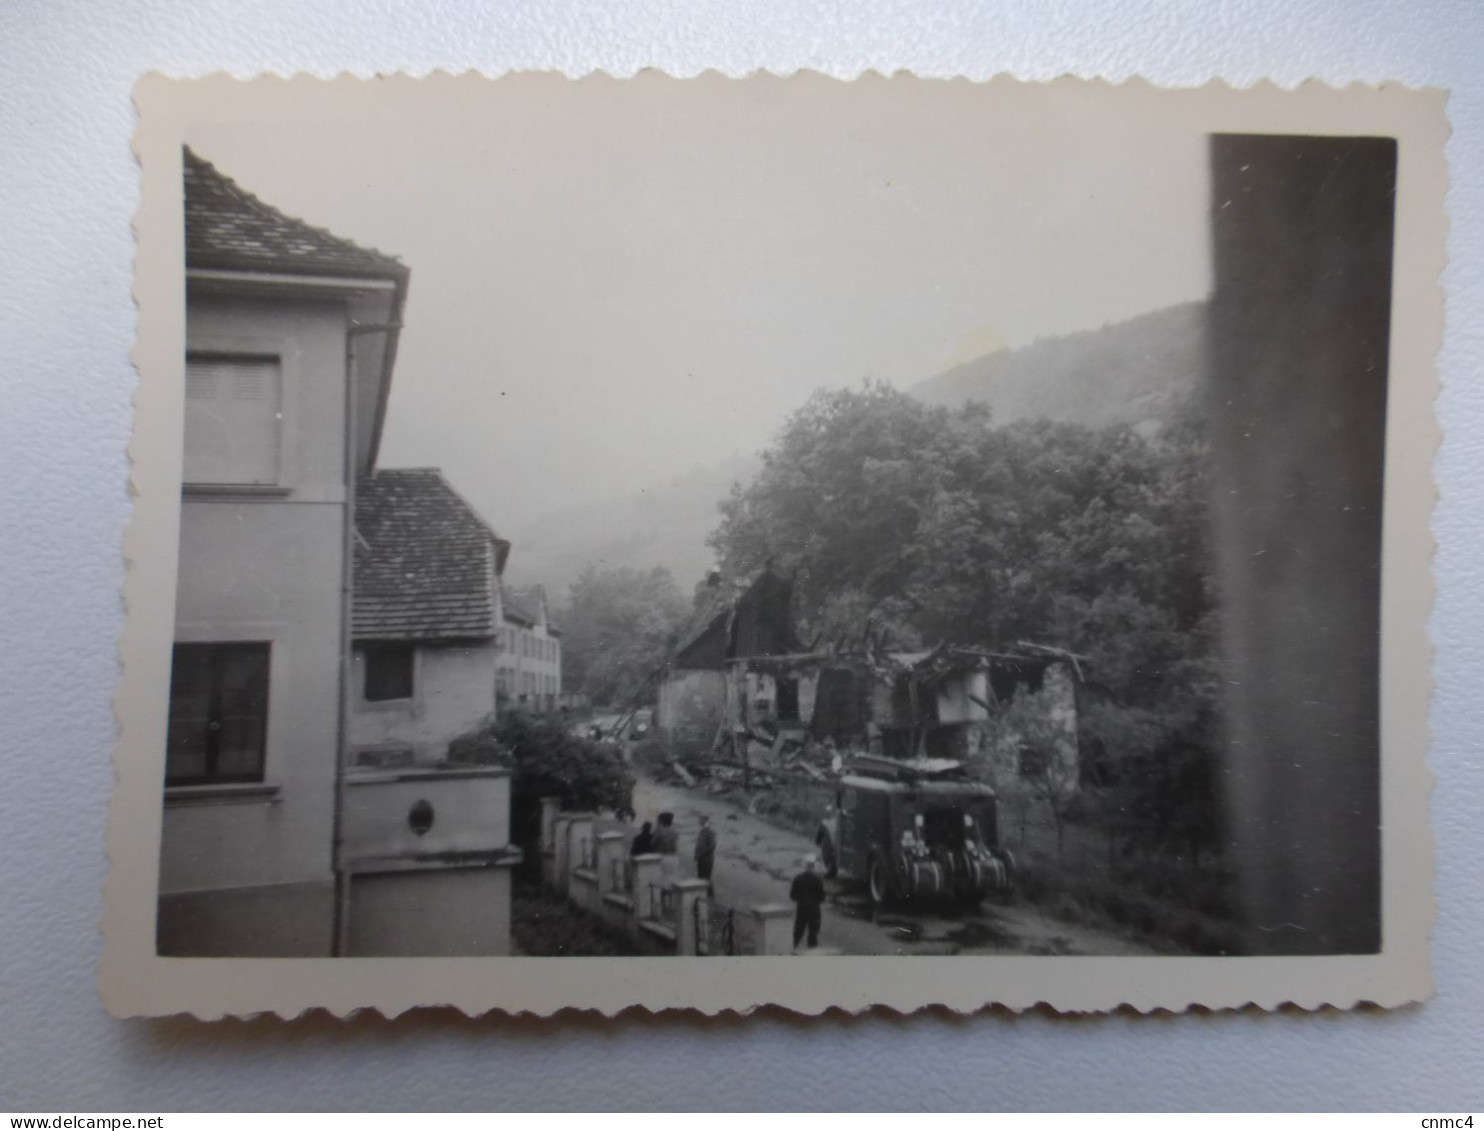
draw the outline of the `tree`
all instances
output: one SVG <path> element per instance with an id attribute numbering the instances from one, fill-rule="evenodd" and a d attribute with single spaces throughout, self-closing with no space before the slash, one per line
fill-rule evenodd
<path id="1" fill-rule="evenodd" d="M 455 740 L 449 747 L 450 762 L 503 765 L 511 767 L 511 809 L 512 839 L 528 848 L 528 861 L 538 859 L 533 850 L 539 839 L 541 799 L 555 796 L 564 810 L 632 813 L 633 774 L 616 748 L 589 741 L 572 733 L 569 727 L 551 717 L 515 712 L 503 716 L 491 727 L 480 728 Z"/>
<path id="2" fill-rule="evenodd" d="M 993 719 L 993 742 L 999 747 L 998 760 L 1014 767 L 1015 776 L 1008 791 L 1021 809 L 1022 828 L 1031 803 L 1039 803 L 1051 817 L 1056 836 L 1057 853 L 1059 860 L 1064 851 L 1066 822 L 1078 787 L 1075 756 L 1075 741 L 1060 722 L 1032 702 L 1032 695 L 1025 688 L 1018 688 L 1009 703 L 1003 705 Z"/>
<path id="3" fill-rule="evenodd" d="M 728 575 L 754 573 L 768 558 L 795 577 L 795 600 L 805 636 L 827 644 L 889 635 L 900 647 L 943 642 L 1010 648 L 1022 640 L 1057 645 L 1081 655 L 1107 695 L 1083 721 L 1086 736 L 1101 741 L 1115 765 L 1180 763 L 1179 779 L 1197 781 L 1190 758 L 1204 758 L 1209 778 L 1219 684 L 1207 537 L 1208 462 L 1200 415 L 1190 403 L 1157 429 L 1100 428 L 1031 420 L 995 428 L 986 409 L 971 405 L 955 410 L 927 406 L 883 384 L 865 384 L 861 389 L 819 392 L 787 422 L 753 482 L 732 492 L 712 541 Z M 1171 826 L 1187 830 L 1214 823 L 1213 791 L 1191 789 L 1187 809 Z"/>
<path id="4" fill-rule="evenodd" d="M 819 391 L 788 421 L 755 480 L 722 504 L 723 522 L 711 539 L 728 577 L 755 574 L 771 559 L 779 572 L 795 575 L 795 602 L 805 636 L 860 635 L 873 625 L 910 633 L 915 607 L 908 591 L 919 557 L 916 540 L 924 521 L 952 483 L 965 481 L 987 413 L 980 408 L 955 412 L 929 407 L 884 384 L 868 383 L 859 390 Z"/>
<path id="5" fill-rule="evenodd" d="M 642 689 L 646 680 L 663 663 L 676 635 L 689 617 L 691 607 L 670 572 L 660 566 L 646 571 L 627 567 L 607 569 L 589 567 L 570 585 L 567 608 L 562 612 L 564 677 L 569 687 L 587 693 L 594 702 L 626 706 Z"/>

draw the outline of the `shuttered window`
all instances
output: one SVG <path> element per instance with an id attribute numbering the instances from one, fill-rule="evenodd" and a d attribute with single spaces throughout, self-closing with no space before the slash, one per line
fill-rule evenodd
<path id="1" fill-rule="evenodd" d="M 167 740 L 166 785 L 261 782 L 264 776 L 269 690 L 270 645 L 266 643 L 234 643 L 230 644 L 177 644 L 173 655 Z"/>
<path id="2" fill-rule="evenodd" d="M 237 357 L 194 355 L 187 357 L 184 432 L 183 480 L 190 484 L 273 485 L 279 481 L 282 410 L 281 367 L 277 358 Z"/>

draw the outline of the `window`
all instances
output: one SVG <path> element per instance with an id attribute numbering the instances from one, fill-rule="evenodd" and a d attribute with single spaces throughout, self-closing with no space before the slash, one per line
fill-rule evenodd
<path id="1" fill-rule="evenodd" d="M 780 721 L 799 722 L 799 700 L 797 679 L 792 678 L 779 677 L 775 680 L 777 717 Z"/>
<path id="2" fill-rule="evenodd" d="M 386 701 L 412 698 L 414 688 L 414 648 L 410 645 L 385 645 L 367 648 L 365 654 L 364 698 L 368 701 Z"/>
<path id="3" fill-rule="evenodd" d="M 273 485 L 279 480 L 281 405 L 281 368 L 278 359 L 192 355 L 187 357 L 184 427 L 183 481 L 194 484 Z"/>
<path id="4" fill-rule="evenodd" d="M 266 643 L 237 643 L 229 644 L 176 644 L 173 654 L 166 764 L 166 786 L 262 782 L 264 775 L 269 687 L 270 645 Z"/>

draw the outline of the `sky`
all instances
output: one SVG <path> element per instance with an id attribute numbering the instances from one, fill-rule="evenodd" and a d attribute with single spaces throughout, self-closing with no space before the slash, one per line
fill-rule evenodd
<path id="1" fill-rule="evenodd" d="M 1085 116 L 1051 98 L 971 105 L 948 84 L 875 82 L 800 88 L 785 82 L 714 84 L 692 96 L 678 83 L 551 83 L 453 115 L 263 124 L 202 122 L 187 133 L 188 143 L 246 189 L 283 211 L 399 258 L 411 268 L 410 292 L 381 451 L 382 466 L 439 466 L 499 529 L 592 500 L 626 495 L 764 446 L 812 391 L 881 379 L 905 388 L 966 359 L 1204 297 L 1210 289 L 1205 152 L 1202 135 L 1137 116 Z"/>

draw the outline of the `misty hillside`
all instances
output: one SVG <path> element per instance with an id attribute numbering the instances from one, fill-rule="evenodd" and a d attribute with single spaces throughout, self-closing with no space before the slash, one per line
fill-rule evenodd
<path id="1" fill-rule="evenodd" d="M 919 383 L 908 391 L 929 404 L 955 407 L 973 399 L 990 404 L 996 424 L 1040 417 L 1097 427 L 1116 423 L 1137 424 L 1162 418 L 1173 403 L 1194 387 L 1203 367 L 1205 302 L 1178 305 L 1094 330 L 1037 341 L 1018 350 L 1000 352 L 969 361 Z"/>
<path id="2" fill-rule="evenodd" d="M 1038 416 L 1092 426 L 1159 421 L 1194 385 L 1202 368 L 1205 303 L 1190 303 L 1161 310 L 1123 322 L 975 359 L 919 383 L 908 392 L 927 403 L 953 407 L 974 399 L 990 404 L 997 424 Z M 568 585 L 587 566 L 669 567 L 687 593 L 714 562 L 705 540 L 720 522 L 718 507 L 735 482 L 748 483 L 762 465 L 757 456 L 737 456 L 628 497 L 586 503 L 551 513 L 502 531 L 514 543 L 506 575 L 516 584 L 544 582 L 555 606 L 565 604 Z"/>
<path id="3" fill-rule="evenodd" d="M 705 539 L 720 523 L 719 503 L 729 495 L 734 482 L 748 482 L 762 464 L 756 456 L 736 456 L 713 466 L 695 469 L 681 477 L 629 497 L 579 504 L 501 531 L 513 543 L 506 576 L 516 584 L 543 582 L 554 605 L 565 605 L 568 586 L 587 565 L 647 568 L 660 564 L 670 569 L 687 595 L 714 561 Z"/>

